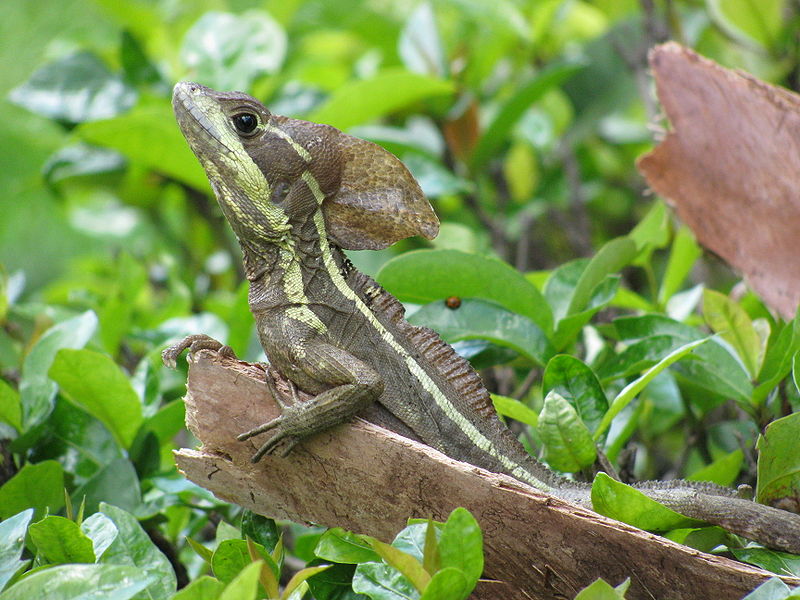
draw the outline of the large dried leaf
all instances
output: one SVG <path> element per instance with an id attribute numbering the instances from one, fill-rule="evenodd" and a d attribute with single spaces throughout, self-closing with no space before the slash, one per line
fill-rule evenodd
<path id="1" fill-rule="evenodd" d="M 653 49 L 649 57 L 656 81 L 658 97 L 674 129 L 659 146 L 639 160 L 638 166 L 654 190 L 668 199 L 681 219 L 691 228 L 700 242 L 742 272 L 751 287 L 774 309 L 787 318 L 792 317 L 800 299 L 800 108 L 800 96 L 741 72 L 728 70 L 675 43 L 669 43 Z"/>

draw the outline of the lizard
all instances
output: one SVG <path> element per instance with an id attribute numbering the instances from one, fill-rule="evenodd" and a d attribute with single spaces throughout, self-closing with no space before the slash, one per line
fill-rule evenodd
<path id="1" fill-rule="evenodd" d="M 253 97 L 239 92 L 219 92 L 195 83 L 181 82 L 174 87 L 173 107 L 181 131 L 205 171 L 223 213 L 239 241 L 249 287 L 248 302 L 269 364 L 266 381 L 282 411 L 278 417 L 237 437 L 242 441 L 268 434 L 252 458 L 255 463 L 266 454 L 287 455 L 298 441 L 359 415 L 376 424 L 433 447 L 452 458 L 510 476 L 545 493 L 591 509 L 591 485 L 562 477 L 530 455 L 496 414 L 489 393 L 474 369 L 432 330 L 407 323 L 402 304 L 369 277 L 354 268 L 343 250 L 380 249 L 413 234 L 432 239 L 438 233 L 439 221 L 413 176 L 398 158 L 376 144 L 346 134 L 333 127 L 275 115 Z M 639 491 L 686 516 L 713 523 L 772 548 L 800 554 L 800 515 L 740 498 L 736 491 L 706 483 L 676 480 L 635 484 Z M 232 349 L 202 333 L 187 337 L 162 351 L 163 362 L 174 369 L 178 356 L 187 348 L 191 354 L 205 348 L 233 355 Z M 278 393 L 273 376 L 288 382 L 290 392 Z M 297 389 L 312 395 L 309 401 L 297 401 Z"/>

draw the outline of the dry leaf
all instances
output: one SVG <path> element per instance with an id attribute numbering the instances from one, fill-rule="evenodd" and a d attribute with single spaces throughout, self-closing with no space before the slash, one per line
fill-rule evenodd
<path id="1" fill-rule="evenodd" d="M 749 284 L 769 306 L 786 318 L 793 317 L 800 299 L 800 96 L 757 79 L 746 73 L 729 70 L 675 43 L 668 43 L 651 50 L 650 63 L 655 76 L 658 97 L 672 125 L 672 130 L 661 144 L 639 160 L 638 167 L 654 190 L 672 204 L 681 220 L 691 228 L 700 242 L 741 272 Z"/>

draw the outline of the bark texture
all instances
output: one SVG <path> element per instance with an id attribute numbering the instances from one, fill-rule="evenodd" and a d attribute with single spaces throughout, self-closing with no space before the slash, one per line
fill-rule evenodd
<path id="1" fill-rule="evenodd" d="M 615 586 L 630 576 L 632 583 L 628 598 L 657 599 L 699 598 L 738 599 L 773 575 L 757 568 L 723 558 L 708 555 L 544 495 L 507 476 L 492 473 L 453 460 L 432 449 L 361 420 L 326 431 L 297 446 L 288 458 L 266 457 L 255 466 L 249 460 L 261 438 L 243 443 L 236 441 L 236 435 L 276 416 L 279 410 L 269 394 L 263 368 L 202 351 L 192 357 L 186 400 L 186 424 L 203 445 L 199 450 L 185 449 L 175 452 L 179 468 L 190 479 L 226 501 L 233 502 L 268 517 L 341 527 L 390 541 L 411 516 L 444 520 L 451 510 L 462 505 L 471 511 L 483 529 L 486 564 L 484 577 L 473 597 L 488 599 L 570 599 L 599 576 Z M 791 586 L 800 585 L 800 579 L 783 578 Z"/>

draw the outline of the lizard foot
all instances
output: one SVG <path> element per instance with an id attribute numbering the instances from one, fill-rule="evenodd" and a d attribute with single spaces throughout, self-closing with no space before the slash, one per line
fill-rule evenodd
<path id="1" fill-rule="evenodd" d="M 182 340 L 168 347 L 162 351 L 162 361 L 164 365 L 170 368 L 175 369 L 177 365 L 177 357 L 188 348 L 190 355 L 203 349 L 209 349 L 215 351 L 222 356 L 235 359 L 236 355 L 230 346 L 225 345 L 205 334 L 194 334 L 186 337 Z"/>
<path id="2" fill-rule="evenodd" d="M 300 440 L 300 436 L 291 433 L 285 426 L 286 417 L 282 414 L 276 418 L 236 437 L 240 441 L 245 441 L 257 435 L 275 429 L 279 429 L 271 438 L 261 445 L 257 452 L 251 458 L 251 463 L 257 463 L 265 454 L 274 454 L 280 444 L 281 448 L 280 457 L 286 457 Z"/>

